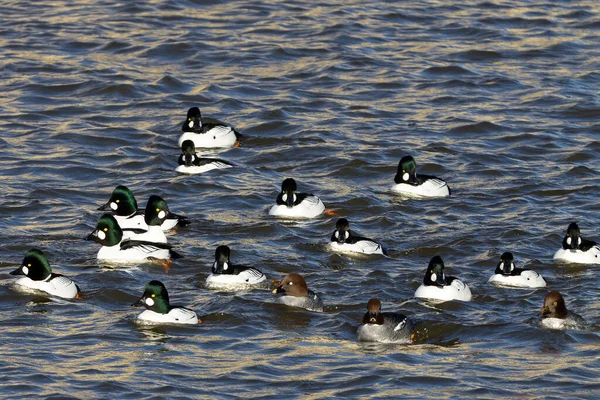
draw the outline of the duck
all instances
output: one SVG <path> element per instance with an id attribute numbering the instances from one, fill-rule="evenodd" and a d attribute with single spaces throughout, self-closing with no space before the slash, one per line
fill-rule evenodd
<path id="1" fill-rule="evenodd" d="M 184 307 L 170 305 L 168 293 L 166 288 L 163 283 L 157 280 L 151 280 L 145 287 L 143 295 L 139 300 L 132 304 L 132 306 L 143 306 L 147 309 L 137 316 L 138 323 L 147 324 L 197 324 L 201 322 L 198 318 L 196 313 L 192 310 Z"/>
<path id="2" fill-rule="evenodd" d="M 539 325 L 544 328 L 556 330 L 575 329 L 584 329 L 586 324 L 584 318 L 578 314 L 567 310 L 564 299 L 558 291 L 551 291 L 545 296 L 542 309 L 539 314 Z"/>
<path id="3" fill-rule="evenodd" d="M 546 282 L 540 274 L 532 270 L 519 268 L 515 267 L 513 254 L 510 252 L 504 252 L 501 256 L 500 261 L 497 266 L 493 275 L 489 278 L 488 282 L 502 286 L 529 288 L 537 288 L 546 287 Z"/>
<path id="4" fill-rule="evenodd" d="M 215 253 L 215 260 L 212 267 L 212 273 L 206 279 L 206 287 L 210 289 L 238 289 L 251 287 L 266 281 L 266 276 L 259 270 L 251 267 L 235 265 L 230 261 L 230 248 L 224 244 L 216 248 Z"/>
<path id="5" fill-rule="evenodd" d="M 340 218 L 336 223 L 336 227 L 331 237 L 330 244 L 330 248 L 334 251 L 342 253 L 380 254 L 381 255 L 385 255 L 386 251 L 380 244 L 373 240 L 365 237 L 361 237 L 351 230 L 350 229 L 348 220 L 345 218 Z"/>
<path id="6" fill-rule="evenodd" d="M 301 193 L 297 193 L 297 186 L 296 181 L 292 178 L 286 178 L 282 183 L 281 191 L 277 197 L 276 204 L 270 208 L 269 213 L 271 216 L 287 218 L 313 218 L 319 215 L 325 211 L 325 207 L 322 201 L 316 196 L 312 194 Z"/>
<path id="7" fill-rule="evenodd" d="M 220 159 L 199 157 L 196 153 L 194 142 L 190 139 L 183 141 L 181 148 L 181 154 L 178 159 L 179 166 L 176 168 L 176 172 L 187 174 L 200 174 L 215 169 L 233 168 L 233 164 Z"/>
<path id="8" fill-rule="evenodd" d="M 25 255 L 20 267 L 9 273 L 12 275 L 25 275 L 25 277 L 19 279 L 15 282 L 13 287 L 18 290 L 27 291 L 44 292 L 45 294 L 66 299 L 71 299 L 79 297 L 80 289 L 70 278 L 59 274 L 53 273 L 50 265 L 44 253 L 38 249 L 31 249 Z"/>
<path id="9" fill-rule="evenodd" d="M 591 264 L 600 264 L 600 247 L 596 242 L 582 238 L 580 232 L 580 228 L 576 222 L 571 222 L 568 227 L 566 235 L 563 239 L 562 246 L 554 255 L 552 259 L 570 263 Z"/>
<path id="10" fill-rule="evenodd" d="M 97 211 L 107 211 L 112 212 L 122 229 L 138 229 L 147 230 L 147 225 L 144 219 L 144 212 L 138 209 L 138 205 L 135 197 L 130 189 L 123 185 L 118 185 L 113 191 L 107 203 L 99 207 Z M 160 226 L 163 230 L 168 231 L 178 226 L 185 226 L 192 222 L 186 217 L 175 214 L 169 211 L 167 217 Z"/>
<path id="11" fill-rule="evenodd" d="M 412 343 L 413 339 L 413 324 L 405 315 L 398 313 L 381 313 L 381 301 L 376 298 L 371 298 L 367 304 L 367 311 L 364 315 L 362 324 L 358 328 L 357 333 L 358 341 L 367 342 L 396 343 Z"/>
<path id="12" fill-rule="evenodd" d="M 143 214 L 146 230 L 142 229 L 122 229 L 124 234 L 122 238 L 126 239 L 156 243 L 167 243 L 167 238 L 162 228 L 162 224 L 169 215 L 169 210 L 167 205 L 163 198 L 157 195 L 153 195 L 149 197 L 145 210 Z"/>
<path id="13" fill-rule="evenodd" d="M 324 312 L 324 306 L 321 298 L 311 290 L 307 288 L 307 284 L 302 276 L 296 273 L 288 273 L 283 279 L 277 287 L 271 292 L 277 295 L 276 299 L 276 303 L 284 304 L 289 306 L 296 307 L 318 312 Z"/>
<path id="14" fill-rule="evenodd" d="M 113 215 L 106 213 L 99 220 L 94 231 L 86 237 L 86 240 L 91 240 L 101 244 L 102 246 L 98 252 L 97 259 L 101 261 L 131 263 L 142 262 L 146 260 L 161 259 L 180 258 L 181 256 L 172 250 L 172 246 L 166 243 L 157 243 L 132 239 L 124 239 L 123 235 L 123 231 Z"/>
<path id="15" fill-rule="evenodd" d="M 182 147 L 183 142 L 187 140 L 192 140 L 196 148 L 225 148 L 235 146 L 241 136 L 235 129 L 215 119 L 209 118 L 202 118 L 199 107 L 193 107 L 188 110 L 186 120 L 181 127 L 183 132 L 178 141 L 178 146 Z"/>
<path id="16" fill-rule="evenodd" d="M 392 191 L 399 194 L 410 197 L 446 197 L 450 196 L 451 192 L 449 187 L 443 179 L 433 176 L 416 174 L 416 162 L 412 156 L 403 156 L 400 161 L 394 180 L 396 184 L 392 186 Z"/>
<path id="17" fill-rule="evenodd" d="M 436 254 L 430 261 L 423 280 L 423 284 L 416 290 L 414 297 L 445 301 L 457 300 L 464 301 L 470 301 L 472 297 L 469 287 L 459 279 L 454 277 L 446 277 L 444 273 L 444 262 L 440 256 Z"/>

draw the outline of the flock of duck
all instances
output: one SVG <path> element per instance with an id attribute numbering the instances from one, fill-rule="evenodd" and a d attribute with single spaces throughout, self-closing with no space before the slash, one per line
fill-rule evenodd
<path id="1" fill-rule="evenodd" d="M 101 216 L 94 230 L 85 238 L 101 244 L 96 258 L 102 262 L 117 264 L 137 263 L 158 260 L 165 263 L 179 256 L 168 243 L 164 232 L 190 223 L 189 219 L 171 212 L 165 200 L 157 195 L 150 196 L 144 210 L 140 210 L 133 194 L 126 186 L 116 186 L 107 203 L 97 210 L 108 212 Z M 189 110 L 178 142 L 181 150 L 176 171 L 185 174 L 199 174 L 215 169 L 230 168 L 234 165 L 222 159 L 200 157 L 195 148 L 224 148 L 236 146 L 241 136 L 235 129 L 216 120 L 202 117 L 199 109 L 194 107 Z M 54 273 L 44 253 L 36 248 L 27 252 L 21 264 L 11 275 L 25 275 L 13 284 L 13 288 L 22 291 L 40 293 L 67 299 L 80 297 L 80 289 L 70 278 Z M 404 314 L 382 312 L 380 299 L 373 298 L 368 301 L 367 310 L 357 332 L 358 340 L 398 343 L 410 343 L 413 339 L 413 323 Z M 261 287 L 272 287 L 265 274 L 255 268 L 233 264 L 230 258 L 231 249 L 220 245 L 215 251 L 215 260 L 205 284 L 208 289 L 235 291 Z M 200 322 L 195 312 L 187 308 L 171 305 L 166 287 L 160 281 L 152 280 L 145 287 L 141 298 L 132 305 L 146 308 L 136 319 L 142 324 L 195 324 Z M 444 275 L 444 260 L 439 256 L 434 256 L 427 267 L 422 283 L 413 296 L 431 301 L 470 301 L 472 296 L 468 285 L 458 278 Z M 450 188 L 443 179 L 416 173 L 416 163 L 413 157 L 405 156 L 400 161 L 391 191 L 406 197 L 450 197 Z M 314 218 L 327 212 L 322 201 L 313 194 L 298 192 L 295 180 L 287 177 L 282 183 L 281 190 L 268 213 L 277 218 L 300 219 Z M 276 302 L 313 311 L 323 311 L 324 306 L 321 297 L 309 289 L 303 277 L 296 273 L 289 273 L 280 281 L 273 281 Z M 600 264 L 600 246 L 595 242 L 582 238 L 578 224 L 574 222 L 569 225 L 561 247 L 554 255 L 554 259 L 569 263 Z M 387 255 L 384 247 L 375 240 L 361 236 L 351 230 L 347 219 L 339 218 L 328 244 L 332 251 L 347 254 L 370 254 Z M 539 288 L 546 287 L 545 279 L 536 271 L 515 267 L 513 254 L 505 251 L 488 282 L 507 287 Z M 567 310 L 564 299 L 558 291 L 551 291 L 545 297 L 539 320 L 540 326 L 552 329 L 582 329 L 586 322 L 577 314 Z"/>

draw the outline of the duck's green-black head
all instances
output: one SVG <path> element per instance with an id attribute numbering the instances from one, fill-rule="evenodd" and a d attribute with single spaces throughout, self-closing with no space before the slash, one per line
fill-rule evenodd
<path id="1" fill-rule="evenodd" d="M 339 243 L 343 243 L 349 238 L 350 234 L 349 221 L 345 218 L 340 218 L 336 223 L 336 227 L 332 237 L 332 241 L 336 241 Z"/>
<path id="2" fill-rule="evenodd" d="M 434 256 L 430 261 L 424 277 L 423 284 L 430 286 L 436 286 L 441 287 L 446 286 L 446 282 L 444 272 L 444 262 L 440 256 Z"/>
<path id="3" fill-rule="evenodd" d="M 398 166 L 397 173 L 394 179 L 396 183 L 400 183 L 415 182 L 416 180 L 416 162 L 412 156 L 404 156 L 400 161 Z"/>
<path id="4" fill-rule="evenodd" d="M 148 200 L 146 208 L 144 217 L 145 221 L 148 226 L 158 226 L 162 224 L 166 218 L 170 216 L 171 214 L 165 200 L 159 196 L 153 194 Z"/>
<path id="5" fill-rule="evenodd" d="M 282 183 L 281 191 L 280 195 L 282 200 L 288 207 L 292 207 L 295 203 L 297 199 L 296 193 L 297 189 L 297 184 L 293 178 L 286 178 Z"/>
<path id="6" fill-rule="evenodd" d="M 197 107 L 193 107 L 188 110 L 186 121 L 182 124 L 182 131 L 187 132 L 195 132 L 202 131 L 202 126 L 200 109 Z"/>
<path id="7" fill-rule="evenodd" d="M 94 231 L 86 237 L 86 240 L 92 240 L 105 246 L 113 246 L 119 244 L 123 237 L 123 232 L 115 218 L 110 214 L 104 214 L 99 220 Z"/>
<path id="8" fill-rule="evenodd" d="M 582 241 L 581 235 L 580 233 L 580 229 L 577 223 L 573 222 L 568 226 L 567 233 L 563 240 L 563 249 L 569 249 L 576 250 L 581 245 Z"/>
<path id="9" fill-rule="evenodd" d="M 511 275 L 512 271 L 515 269 L 513 253 L 509 252 L 504 252 L 501 256 L 500 261 L 495 271 L 495 274 Z"/>
<path id="10" fill-rule="evenodd" d="M 139 300 L 132 304 L 132 306 L 145 306 L 146 309 L 159 313 L 165 314 L 169 312 L 169 298 L 167 290 L 163 283 L 154 279 L 146 285 L 142 296 Z"/>
<path id="11" fill-rule="evenodd" d="M 41 250 L 35 249 L 31 249 L 26 254 L 20 267 L 10 273 L 12 275 L 24 275 L 35 281 L 40 281 L 44 280 L 50 276 L 52 272 L 51 268 L 45 255 Z"/>
<path id="12" fill-rule="evenodd" d="M 131 215 L 136 212 L 138 206 L 135 197 L 129 188 L 123 185 L 119 185 L 114 189 L 108 202 L 104 205 L 98 208 L 98 210 L 103 211 L 112 211 L 116 214 L 120 216 L 127 216 Z"/>
<path id="13" fill-rule="evenodd" d="M 212 272 L 218 274 L 233 274 L 233 269 L 230 264 L 230 247 L 223 245 L 217 247 L 215 251 L 215 261 L 212 268 Z"/>

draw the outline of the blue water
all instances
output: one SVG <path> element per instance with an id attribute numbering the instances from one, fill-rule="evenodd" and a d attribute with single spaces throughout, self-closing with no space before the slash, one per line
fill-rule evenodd
<path id="1" fill-rule="evenodd" d="M 353 1 L 215 2 L 173 0 L 140 4 L 89 1 L 41 3 L 25 0 L 0 5 L 0 165 L 2 200 L 0 211 L 0 285 L 1 335 L 0 392 L 3 398 L 330 398 L 596 398 L 600 392 L 598 266 L 563 265 L 552 260 L 570 222 L 578 221 L 584 237 L 600 240 L 600 101 L 598 95 L 600 56 L 600 5 L 594 1 L 489 1 L 460 4 L 448 1 L 364 2 Z M 171 233 L 168 240 L 184 257 L 165 270 L 154 263 L 112 268 L 97 263 L 98 244 L 83 240 L 93 229 L 112 190 L 119 184 L 130 186 L 142 208 L 151 194 L 164 196 L 172 211 L 189 216 L 195 223 Z M 269 290 L 230 293 L 210 291 L 202 287 L 220 243 L 232 247 L 232 261 L 261 269 L 271 280 L 299 271 L 327 305 L 323 314 L 277 306 Z M 188 107 L 236 126 L 245 135 L 240 147 L 208 154 L 233 162 L 237 167 L 194 176 L 177 175 L 178 137 Z M 55 271 L 72 277 L 83 290 L 83 300 L 65 301 L 18 293 L 10 288 L 16 277 L 7 274 L 19 265 L 27 249 L 42 248 Z M 417 323 L 416 344 L 403 346 L 356 343 L 356 329 L 371 297 L 380 297 L 385 311 L 403 312 Z M 199 326 L 142 328 L 133 321 L 140 310 L 130 306 L 153 278 L 166 283 L 172 301 L 194 309 L 203 321 Z M 336 215 L 299 223 L 275 221 L 266 214 L 286 176 L 295 178 L 301 191 L 316 193 Z M 471 287 L 473 302 L 433 304 L 412 298 L 433 255 L 444 258 L 448 275 L 460 276 Z M 407 200 L 390 193 L 399 158 L 413 154 L 420 172 L 446 178 L 454 195 L 445 199 Z M 326 245 L 339 215 L 348 218 L 354 230 L 383 242 L 390 257 L 345 257 L 328 252 Z M 569 309 L 582 314 L 590 327 L 585 331 L 547 332 L 532 323 L 549 289 L 560 290 Z M 486 283 L 504 251 L 514 252 L 517 266 L 537 270 L 548 280 L 548 290 L 499 289 Z"/>

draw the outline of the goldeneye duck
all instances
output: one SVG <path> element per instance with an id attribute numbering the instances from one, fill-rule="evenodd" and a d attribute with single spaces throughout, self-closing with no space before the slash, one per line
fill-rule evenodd
<path id="1" fill-rule="evenodd" d="M 443 197 L 450 196 L 450 189 L 444 180 L 433 176 L 416 174 L 416 162 L 412 156 L 405 156 L 400 160 L 394 180 L 396 184 L 392 187 L 392 191 L 400 194 L 412 197 Z"/>
<path id="2" fill-rule="evenodd" d="M 290 306 L 302 308 L 312 311 L 322 312 L 324 308 L 323 302 L 320 297 L 311 290 L 308 289 L 305 280 L 301 275 L 294 273 L 290 273 L 285 276 L 278 287 L 273 290 L 273 294 L 277 294 L 276 302 Z"/>
<path id="3" fill-rule="evenodd" d="M 166 243 L 157 243 L 132 239 L 123 239 L 123 232 L 115 218 L 110 214 L 104 214 L 98 222 L 94 231 L 85 238 L 88 240 L 92 240 L 102 245 L 97 255 L 98 260 L 112 262 L 139 262 L 150 259 L 167 259 L 181 257 L 171 249 L 173 247 Z"/>
<path id="4" fill-rule="evenodd" d="M 364 315 L 362 325 L 359 326 L 357 333 L 358 341 L 390 343 L 411 343 L 413 339 L 413 324 L 405 315 L 397 313 L 381 313 L 381 303 L 379 299 L 370 299 L 367 305 L 367 311 Z"/>
<path id="5" fill-rule="evenodd" d="M 169 302 L 169 298 L 167 290 L 163 283 L 154 279 L 146 285 L 142 297 L 131 306 L 143 306 L 147 309 L 141 313 L 136 319 L 143 324 L 197 324 L 200 322 L 195 312 L 187 308 L 179 306 L 171 306 Z"/>
<path id="6" fill-rule="evenodd" d="M 230 289 L 234 290 L 248 288 L 266 281 L 266 276 L 260 271 L 254 268 L 245 266 L 233 265 L 230 260 L 230 247 L 223 245 L 217 247 L 215 254 L 215 261 L 212 267 L 212 273 L 206 279 L 206 287 L 210 289 Z"/>
<path id="7" fill-rule="evenodd" d="M 513 254 L 509 252 L 503 253 L 497 266 L 494 274 L 489 278 L 488 282 L 503 286 L 534 288 L 546 287 L 546 283 L 542 276 L 533 270 L 524 269 L 515 267 Z"/>
<path id="8" fill-rule="evenodd" d="M 444 262 L 440 256 L 434 256 L 430 261 L 423 280 L 423 284 L 416 290 L 414 297 L 445 301 L 455 300 L 470 301 L 472 297 L 469 287 L 459 279 L 454 277 L 446 277 L 444 273 Z"/>
<path id="9" fill-rule="evenodd" d="M 600 247 L 596 242 L 582 238 L 580 233 L 580 229 L 577 223 L 573 222 L 568 227 L 567 232 L 563 240 L 561 249 L 560 249 L 554 254 L 553 259 L 572 263 L 591 264 L 600 264 Z"/>
<path id="10" fill-rule="evenodd" d="M 379 254 L 383 255 L 387 253 L 380 244 L 371 239 L 364 237 L 358 235 L 350 229 L 348 220 L 344 218 L 340 218 L 336 223 L 336 227 L 331 237 L 330 244 L 330 248 L 335 251 L 343 253 Z"/>
<path id="11" fill-rule="evenodd" d="M 122 229 L 140 229 L 147 230 L 147 225 L 144 219 L 144 212 L 138 209 L 138 205 L 135 197 L 129 188 L 120 184 L 113 191 L 110 198 L 106 204 L 98 208 L 99 211 L 111 211 L 117 220 Z M 161 225 L 161 228 L 166 231 L 173 229 L 176 225 L 185 226 L 191 222 L 188 218 L 174 214 L 170 212 L 168 216 Z"/>
<path id="12" fill-rule="evenodd" d="M 185 140 L 192 140 L 196 148 L 224 148 L 234 146 L 240 138 L 240 134 L 233 128 L 215 119 L 209 118 L 202 118 L 199 107 L 191 107 L 188 111 L 186 120 L 181 127 L 183 132 L 178 141 L 180 148 Z"/>
<path id="13" fill-rule="evenodd" d="M 541 327 L 549 329 L 561 330 L 568 329 L 584 329 L 586 324 L 584 319 L 579 315 L 573 312 L 567 310 L 563 297 L 558 291 L 552 291 L 545 296 L 543 306 L 540 315 L 539 323 Z"/>
<path id="14" fill-rule="evenodd" d="M 162 224 L 171 214 L 165 201 L 160 196 L 152 195 L 148 200 L 143 216 L 144 216 L 144 221 L 147 227 L 146 230 L 140 229 L 123 229 L 124 233 L 124 239 L 128 239 L 158 243 L 167 243 L 167 238 L 162 228 Z"/>
<path id="15" fill-rule="evenodd" d="M 321 214 L 325 209 L 323 202 L 316 196 L 312 194 L 301 193 L 297 193 L 297 185 L 294 179 L 287 177 L 282 183 L 281 191 L 277 197 L 276 204 L 271 207 L 269 214 L 276 217 L 293 218 L 313 218 Z"/>
<path id="16" fill-rule="evenodd" d="M 176 168 L 176 172 L 187 174 L 200 174 L 215 169 L 220 169 L 233 167 L 233 164 L 220 159 L 199 157 L 196 153 L 196 150 L 193 141 L 188 139 L 184 141 L 181 146 L 181 154 L 178 159 L 179 166 Z"/>
<path id="17" fill-rule="evenodd" d="M 70 299 L 77 297 L 80 291 L 78 286 L 72 280 L 65 276 L 53 273 L 45 254 L 41 250 L 35 249 L 31 249 L 26 254 L 20 267 L 9 273 L 12 275 L 25 275 L 25 277 L 17 280 L 14 284 L 15 289 L 27 292 L 31 290 L 44 292 L 53 296 Z"/>

